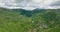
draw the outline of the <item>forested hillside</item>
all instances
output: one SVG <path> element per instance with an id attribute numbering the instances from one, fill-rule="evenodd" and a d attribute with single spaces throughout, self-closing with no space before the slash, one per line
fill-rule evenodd
<path id="1" fill-rule="evenodd" d="M 44 9 L 37 9 L 30 11 L 31 10 L 18 9 L 11 9 L 13 10 L 10 9 L 0 8 L 0 32 L 60 32 L 60 9 L 46 9 L 48 10 Z"/>

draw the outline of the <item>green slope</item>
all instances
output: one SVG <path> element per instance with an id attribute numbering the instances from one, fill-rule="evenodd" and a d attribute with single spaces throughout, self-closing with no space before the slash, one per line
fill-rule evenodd
<path id="1" fill-rule="evenodd" d="M 8 9 L 0 8 L 0 32 L 60 32 L 60 10 L 58 9 L 55 10 L 55 9 L 50 10 L 52 9 L 44 10 L 39 10 L 41 11 L 36 10 L 35 12 L 33 11 L 34 12 L 30 11 L 31 12 L 24 10 L 25 11 L 21 10 L 17 11 Z M 30 14 L 30 15 L 29 16 L 29 14 Z"/>
<path id="2" fill-rule="evenodd" d="M 35 28 L 35 30 L 36 28 L 38 32 L 60 32 L 60 11 L 59 13 L 60 10 L 56 9 L 58 10 L 54 9 L 51 9 L 53 10 L 49 9 L 41 13 L 33 14 L 32 19 L 33 19 L 35 26 L 34 24 Z M 38 30 L 37 28 L 38 26 Z"/>
<path id="3" fill-rule="evenodd" d="M 0 9 L 0 32 L 24 32 L 28 31 L 29 26 L 30 27 L 29 23 L 31 22 L 31 18 L 21 15 L 19 13 L 11 11 L 12 10 Z"/>

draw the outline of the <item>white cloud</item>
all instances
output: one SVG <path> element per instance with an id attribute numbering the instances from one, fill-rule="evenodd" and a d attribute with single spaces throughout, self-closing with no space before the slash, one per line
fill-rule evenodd
<path id="1" fill-rule="evenodd" d="M 49 9 L 56 9 L 60 8 L 60 5 L 57 2 L 59 1 L 59 3 L 60 3 L 60 1 L 60 0 L 5 0 L 0 0 L 0 6 L 3 7 L 9 8 L 12 9 L 21 8 L 26 9 L 30 9 L 31 10 L 36 8 Z M 59 5 L 58 7 L 55 5 Z M 54 6 L 51 6 L 52 5 Z"/>

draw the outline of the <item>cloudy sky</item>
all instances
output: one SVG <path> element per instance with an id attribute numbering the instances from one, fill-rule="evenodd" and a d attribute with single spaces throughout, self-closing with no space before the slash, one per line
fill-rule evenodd
<path id="1" fill-rule="evenodd" d="M 9 8 L 10 9 L 14 9 L 21 8 L 31 10 L 36 8 L 45 9 L 58 9 L 59 8 L 60 10 L 60 0 L 0 0 L 0 7 Z"/>

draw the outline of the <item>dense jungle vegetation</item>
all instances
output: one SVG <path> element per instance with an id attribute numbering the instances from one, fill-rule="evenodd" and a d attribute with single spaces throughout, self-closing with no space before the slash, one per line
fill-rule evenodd
<path id="1" fill-rule="evenodd" d="M 37 9 L 30 11 L 31 10 L 18 9 L 10 9 L 0 8 L 0 32 L 60 32 L 60 9 Z"/>

